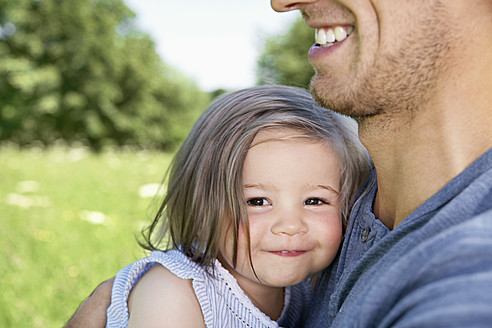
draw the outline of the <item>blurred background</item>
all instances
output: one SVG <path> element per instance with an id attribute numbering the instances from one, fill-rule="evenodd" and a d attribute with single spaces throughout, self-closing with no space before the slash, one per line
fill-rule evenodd
<path id="1" fill-rule="evenodd" d="M 98 283 L 112 276 L 125 265 L 144 255 L 136 241 L 142 228 L 151 221 L 162 192 L 159 187 L 169 161 L 197 118 L 214 98 L 225 92 L 258 84 L 279 83 L 307 88 L 313 71 L 307 60 L 307 52 L 313 41 L 314 32 L 305 26 L 297 13 L 280 14 L 272 11 L 268 0 L 189 0 L 185 1 L 149 0 L 0 0 L 0 327 L 61 327 Z"/>

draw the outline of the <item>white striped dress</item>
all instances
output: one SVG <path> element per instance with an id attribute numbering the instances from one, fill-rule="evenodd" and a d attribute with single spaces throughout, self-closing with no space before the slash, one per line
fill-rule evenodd
<path id="1" fill-rule="evenodd" d="M 193 288 L 202 310 L 206 328 L 219 327 L 300 327 L 301 321 L 306 314 L 312 298 L 312 290 L 310 284 L 306 281 L 294 286 L 286 287 L 285 294 L 284 309 L 278 321 L 274 321 L 258 309 L 244 293 L 233 276 L 216 260 L 215 279 L 206 273 L 204 269 L 176 249 L 165 252 L 154 251 L 147 257 L 125 267 L 117 274 L 112 291 L 111 304 L 107 311 L 107 327 L 111 328 L 120 327 L 127 327 L 129 319 L 127 303 L 130 292 L 138 281 L 153 265 L 158 263 L 162 265 L 178 277 L 184 279 L 192 279 Z"/>

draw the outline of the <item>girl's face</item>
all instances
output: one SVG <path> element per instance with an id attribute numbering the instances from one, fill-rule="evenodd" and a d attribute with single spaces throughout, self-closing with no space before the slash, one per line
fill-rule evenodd
<path id="1" fill-rule="evenodd" d="M 247 204 L 250 234 L 252 263 L 257 276 L 253 271 L 248 257 L 247 234 L 243 225 L 239 229 L 237 266 L 233 269 L 233 244 L 232 229 L 227 230 L 220 251 L 222 264 L 230 271 L 244 290 L 260 286 L 282 287 L 299 283 L 309 275 L 328 266 L 336 255 L 342 236 L 341 212 L 339 199 L 340 167 L 338 158 L 329 145 L 304 137 L 295 137 L 299 132 L 284 130 L 263 131 L 257 134 L 246 157 L 243 170 L 244 192 Z"/>

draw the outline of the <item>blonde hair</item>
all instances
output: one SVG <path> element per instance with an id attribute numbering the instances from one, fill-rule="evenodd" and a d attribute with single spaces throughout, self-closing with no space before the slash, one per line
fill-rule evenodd
<path id="1" fill-rule="evenodd" d="M 352 119 L 319 106 L 305 89 L 285 86 L 259 86 L 228 93 L 214 101 L 199 119 L 175 156 L 168 171 L 167 193 L 153 222 L 144 235 L 146 241 L 141 245 L 149 250 L 157 250 L 167 240 L 166 248 L 176 248 L 201 265 L 212 267 L 218 255 L 223 224 L 231 224 L 236 254 L 239 225 L 244 224 L 249 236 L 246 203 L 243 193 L 242 171 L 246 155 L 256 134 L 262 129 L 294 129 L 304 136 L 330 144 L 339 158 L 341 168 L 340 195 L 343 222 L 347 222 L 351 200 L 367 177 L 371 166 L 368 154 L 358 139 L 356 122 Z M 233 256 L 233 263 L 235 266 L 237 256 Z"/>

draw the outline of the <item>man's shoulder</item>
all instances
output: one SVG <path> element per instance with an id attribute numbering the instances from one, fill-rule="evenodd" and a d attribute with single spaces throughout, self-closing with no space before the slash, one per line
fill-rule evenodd
<path id="1" fill-rule="evenodd" d="M 492 210 L 488 210 L 466 220 L 435 235 L 416 247 L 414 255 L 416 269 L 413 270 L 412 274 L 405 283 L 405 287 L 400 290 L 400 296 L 393 306 L 400 307 L 402 311 L 394 311 L 395 319 L 397 323 L 404 325 L 411 323 L 415 326 L 428 327 L 443 325 L 450 327 L 469 326 L 478 326 L 488 323 L 492 320 L 492 313 L 489 308 L 492 300 Z M 406 270 L 411 270 L 412 266 L 407 262 Z"/>
<path id="2" fill-rule="evenodd" d="M 438 244 L 442 244 L 442 248 L 444 253 L 451 255 L 465 254 L 470 251 L 470 257 L 475 258 L 482 258 L 486 257 L 492 259 L 492 209 L 489 209 L 481 213 L 471 217 L 456 225 L 452 226 L 438 234 L 436 236 L 434 243 Z M 457 263 L 457 265 L 462 265 L 463 263 Z"/>
<path id="3" fill-rule="evenodd" d="M 484 211 L 480 213 L 475 215 L 468 220 L 465 221 L 460 225 L 452 229 L 454 230 L 458 230 L 458 232 L 461 230 L 465 231 L 476 232 L 479 236 L 484 234 L 488 234 L 492 232 L 492 204 L 489 204 L 491 208 Z"/>
<path id="4" fill-rule="evenodd" d="M 404 245 L 396 243 L 379 261 L 381 266 L 369 268 L 370 276 L 365 275 L 360 282 L 366 282 L 366 287 L 356 288 L 360 292 L 348 303 L 359 309 L 358 313 L 374 322 L 385 322 L 394 327 L 403 326 L 430 327 L 440 326 L 457 327 L 481 325 L 492 320 L 492 313 L 490 307 L 492 300 L 492 210 L 488 210 L 470 217 L 457 224 L 438 230 L 434 227 L 426 232 L 425 226 L 415 235 L 408 235 L 413 241 Z M 367 299 L 372 299 L 374 304 L 354 305 L 362 300 L 362 294 Z"/>
<path id="5" fill-rule="evenodd" d="M 416 247 L 420 249 L 429 256 L 422 258 L 422 262 L 432 262 L 434 258 L 436 263 L 429 263 L 440 267 L 439 272 L 446 271 L 446 267 L 457 267 L 468 271 L 473 261 L 483 267 L 477 260 L 483 261 L 486 258 L 491 258 L 492 254 L 492 209 L 490 209 L 471 217 L 457 224 L 453 225 L 434 234 Z M 491 265 L 492 270 L 492 261 L 490 261 Z"/>

